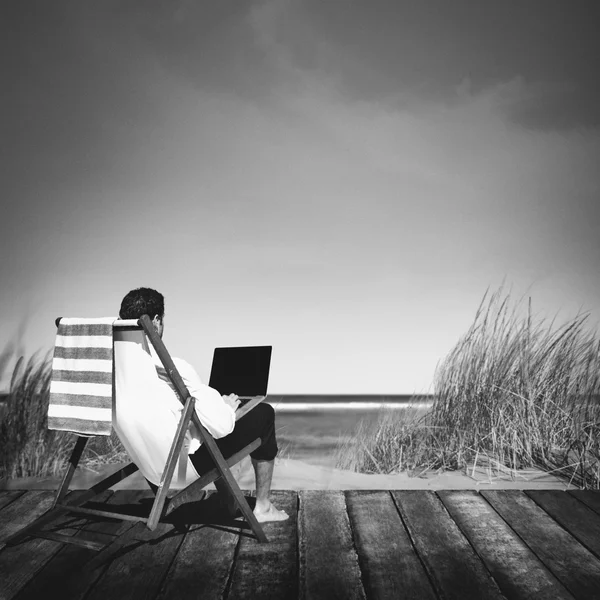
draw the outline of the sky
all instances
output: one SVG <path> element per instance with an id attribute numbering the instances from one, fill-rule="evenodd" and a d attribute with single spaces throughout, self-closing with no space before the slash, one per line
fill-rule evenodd
<path id="1" fill-rule="evenodd" d="M 435 369 L 468 328 L 487 289 L 506 285 L 514 298 L 531 295 L 534 312 L 544 318 L 589 312 L 593 327 L 599 322 L 600 127 L 600 7 L 595 0 L 452 0 L 358 0 L 166 1 L 15 0 L 2 3 L 0 23 L 2 93 L 0 97 L 2 216 L 0 223 L 0 323 L 4 348 L 12 342 L 25 353 L 52 349 L 57 316 L 113 316 L 127 290 L 144 285 L 166 295 L 165 342 L 172 354 L 189 360 L 206 380 L 215 346 L 273 344 L 269 392 L 275 394 L 431 394 Z"/>

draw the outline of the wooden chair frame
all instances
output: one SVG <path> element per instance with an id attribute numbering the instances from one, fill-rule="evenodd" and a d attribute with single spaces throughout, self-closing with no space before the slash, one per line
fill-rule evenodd
<path id="1" fill-rule="evenodd" d="M 43 531 L 42 528 L 62 515 L 70 513 L 86 516 L 107 517 L 122 520 L 144 522 L 149 530 L 154 530 L 160 521 L 177 507 L 194 498 L 196 493 L 211 483 L 215 483 L 219 492 L 231 496 L 259 542 L 264 543 L 268 541 L 265 534 L 231 472 L 230 468 L 260 446 L 259 438 L 226 460 L 211 435 L 201 423 L 194 409 L 195 400 L 189 393 L 162 340 L 155 330 L 148 315 L 143 315 L 138 321 L 138 326 L 130 329 L 137 331 L 141 327 L 154 348 L 184 407 L 160 482 L 158 487 L 148 482 L 155 496 L 148 518 L 139 516 L 83 507 L 85 503 L 97 495 L 115 485 L 137 471 L 138 467 L 132 462 L 77 496 L 76 501 L 64 502 L 71 482 L 89 438 L 84 436 L 78 436 L 69 460 L 69 464 L 54 499 L 52 507 L 43 515 L 5 541 L 6 545 L 15 545 L 27 537 L 39 537 L 99 550 L 105 549 L 106 545 L 77 536 L 70 536 L 55 532 Z M 190 421 L 194 423 L 207 450 L 216 466 L 170 498 L 168 493 Z M 236 421 L 263 400 L 256 399 L 245 404 L 236 414 Z"/>

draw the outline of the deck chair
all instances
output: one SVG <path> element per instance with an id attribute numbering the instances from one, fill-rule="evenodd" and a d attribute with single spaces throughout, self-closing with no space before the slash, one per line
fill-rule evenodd
<path id="1" fill-rule="evenodd" d="M 191 499 L 197 498 L 198 492 L 213 482 L 219 493 L 229 495 L 239 509 L 258 541 L 262 543 L 269 541 L 229 469 L 261 445 L 259 438 L 225 461 L 214 439 L 201 423 L 194 409 L 195 400 L 189 393 L 172 359 L 148 316 L 144 315 L 138 320 L 115 320 L 111 323 L 112 337 L 111 409 L 107 420 L 106 405 L 92 414 L 99 419 L 80 428 L 94 433 L 79 433 L 69 460 L 69 464 L 49 511 L 5 541 L 6 545 L 14 545 L 28 537 L 39 537 L 99 550 L 105 549 L 106 545 L 78 536 L 70 536 L 42 529 L 59 517 L 69 514 L 144 522 L 148 530 L 152 530 L 175 509 Z M 110 434 L 111 424 L 130 457 L 133 461 L 79 495 L 76 501 L 66 501 L 67 492 L 90 435 Z M 85 503 L 140 470 L 154 493 L 154 499 L 148 516 L 132 515 L 86 507 Z M 178 423 L 172 423 L 170 428 L 163 420 L 161 428 L 144 416 L 143 406 L 156 392 L 159 380 L 155 364 L 151 356 L 148 340 L 156 352 L 183 406 Z M 186 435 L 190 422 L 194 424 L 215 465 L 208 473 L 197 474 L 186 452 Z M 106 375 L 85 371 L 86 365 L 78 367 L 80 374 L 89 374 L 90 382 L 97 386 L 100 379 L 106 384 Z M 236 412 L 236 420 L 254 408 L 261 400 L 257 399 L 247 403 Z M 61 419 L 60 410 L 49 415 L 49 422 Z M 78 407 L 77 417 L 86 416 Z M 166 437 L 164 431 L 170 431 L 171 435 Z"/>

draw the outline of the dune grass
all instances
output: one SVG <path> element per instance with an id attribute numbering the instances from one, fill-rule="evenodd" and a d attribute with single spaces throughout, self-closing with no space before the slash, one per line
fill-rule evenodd
<path id="1" fill-rule="evenodd" d="M 414 472 L 430 469 L 461 469 L 483 460 L 499 469 L 518 469 L 537 467 L 569 478 L 582 487 L 600 489 L 600 339 L 588 327 L 588 315 L 578 315 L 559 327 L 533 316 L 530 299 L 525 310 L 522 301 L 516 303 L 501 289 L 493 294 L 486 293 L 470 328 L 436 369 L 434 381 L 434 399 L 431 412 L 416 421 L 399 412 L 382 414 L 376 429 L 362 427 L 352 444 L 340 448 L 338 465 L 369 473 L 391 473 L 403 470 Z"/>
<path id="2" fill-rule="evenodd" d="M 411 408 L 396 410 L 383 408 L 377 422 L 361 421 L 353 435 L 345 435 L 335 454 L 335 464 L 339 468 L 356 472 L 386 474 L 393 474 L 405 471 L 411 474 L 417 474 L 435 466 L 421 462 L 427 450 L 424 446 L 429 439 L 424 433 L 427 416 L 420 411 Z"/>
<path id="3" fill-rule="evenodd" d="M 58 476 L 63 473 L 76 437 L 66 432 L 48 430 L 47 424 L 51 363 L 49 356 L 34 355 L 26 361 L 22 356 L 17 360 L 13 370 L 9 390 L 5 401 L 4 414 L 0 416 L 0 479 L 27 477 Z M 128 460 L 125 452 L 115 434 L 108 436 L 96 436 L 89 441 L 80 464 L 85 468 L 92 469 L 103 464 Z M 6 356 L 6 350 L 1 355 Z"/>

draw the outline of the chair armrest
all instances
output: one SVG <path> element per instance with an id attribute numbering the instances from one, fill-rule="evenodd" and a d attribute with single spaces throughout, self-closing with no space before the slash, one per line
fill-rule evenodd
<path id="1" fill-rule="evenodd" d="M 235 420 L 238 420 L 263 401 L 266 398 L 256 398 L 249 401 L 241 407 L 236 410 Z"/>

